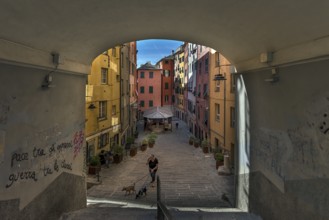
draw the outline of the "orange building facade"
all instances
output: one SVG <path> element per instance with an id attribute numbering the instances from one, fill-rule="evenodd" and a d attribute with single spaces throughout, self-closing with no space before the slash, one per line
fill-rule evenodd
<path id="1" fill-rule="evenodd" d="M 138 99 L 138 103 L 139 117 L 141 117 L 142 113 L 146 110 L 153 107 L 161 106 L 161 98 L 162 78 L 162 69 L 160 69 L 148 62 L 137 69 L 137 83 Z"/>

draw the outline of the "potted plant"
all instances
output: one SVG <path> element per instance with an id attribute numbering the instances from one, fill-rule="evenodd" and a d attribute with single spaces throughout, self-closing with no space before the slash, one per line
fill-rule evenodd
<path id="1" fill-rule="evenodd" d="M 219 166 L 223 166 L 224 164 L 224 155 L 220 152 L 215 153 L 214 155 L 216 162 L 216 170 L 217 170 Z"/>
<path id="2" fill-rule="evenodd" d="M 157 136 L 156 134 L 152 132 L 152 133 L 148 135 L 148 145 L 151 149 L 153 147 L 155 143 L 155 138 L 156 140 Z"/>
<path id="3" fill-rule="evenodd" d="M 136 130 L 134 133 L 134 137 L 137 138 L 138 138 L 139 132 Z"/>
<path id="4" fill-rule="evenodd" d="M 200 140 L 197 138 L 195 138 L 194 141 L 194 145 L 197 149 L 200 145 Z"/>
<path id="5" fill-rule="evenodd" d="M 136 155 L 137 153 L 137 146 L 134 144 L 132 144 L 130 148 L 130 156 L 132 157 Z"/>
<path id="6" fill-rule="evenodd" d="M 122 146 L 120 145 L 115 145 L 112 150 L 113 150 L 113 162 L 116 163 L 120 163 L 123 159 L 123 152 L 124 150 Z"/>
<path id="7" fill-rule="evenodd" d="M 149 138 L 148 141 L 148 145 L 150 148 L 154 148 L 153 147 L 155 143 L 155 139 L 153 138 Z"/>
<path id="8" fill-rule="evenodd" d="M 88 173 L 94 175 L 98 173 L 101 169 L 101 164 L 99 156 L 92 156 L 90 159 L 88 169 Z"/>
<path id="9" fill-rule="evenodd" d="M 195 138 L 192 134 L 189 138 L 189 144 L 192 145 L 193 145 Z"/>
<path id="10" fill-rule="evenodd" d="M 209 153 L 209 141 L 206 139 L 202 141 L 201 145 L 204 153 Z"/>
<path id="11" fill-rule="evenodd" d="M 127 148 L 129 149 L 131 145 L 135 142 L 135 138 L 131 136 L 130 135 L 127 139 L 127 141 L 126 145 L 130 146 Z"/>
<path id="12" fill-rule="evenodd" d="M 141 150 L 144 151 L 147 149 L 148 141 L 147 137 L 146 139 L 145 137 L 142 141 L 141 146 Z"/>

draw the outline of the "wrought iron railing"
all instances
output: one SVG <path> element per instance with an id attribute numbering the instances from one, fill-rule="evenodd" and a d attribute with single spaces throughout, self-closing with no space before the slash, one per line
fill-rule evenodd
<path id="1" fill-rule="evenodd" d="M 157 219 L 160 220 L 172 220 L 173 218 L 170 212 L 164 203 L 162 202 L 161 197 L 161 184 L 159 176 L 157 176 Z"/>

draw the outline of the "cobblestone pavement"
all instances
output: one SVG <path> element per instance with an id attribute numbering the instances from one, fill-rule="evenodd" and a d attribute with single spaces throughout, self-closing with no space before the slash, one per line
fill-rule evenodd
<path id="1" fill-rule="evenodd" d="M 111 164 L 109 168 L 102 168 L 100 175 L 100 184 L 94 186 L 88 190 L 88 202 L 97 200 L 130 203 L 147 205 L 152 207 L 156 206 L 156 187 L 148 187 L 147 196 L 135 200 L 135 194 L 125 196 L 125 192 L 122 191 L 122 187 L 130 185 L 135 182 L 137 191 L 145 184 L 149 183 L 150 179 L 146 162 L 150 154 L 154 154 L 159 159 L 159 167 L 158 172 L 161 182 L 162 198 L 167 206 L 176 207 L 202 207 L 211 208 L 230 207 L 234 200 L 234 181 L 233 176 L 221 176 L 217 174 L 215 167 L 215 161 L 212 154 L 204 154 L 200 148 L 196 148 L 188 144 L 189 133 L 186 124 L 180 120 L 178 129 L 174 128 L 172 132 L 160 133 L 156 140 L 155 146 L 143 152 L 139 150 L 136 156 L 132 157 L 128 156 L 119 164 Z M 148 133 L 142 131 L 142 125 L 139 124 L 140 135 L 136 142 L 140 142 Z M 229 202 L 222 199 L 223 193 L 228 197 Z"/>

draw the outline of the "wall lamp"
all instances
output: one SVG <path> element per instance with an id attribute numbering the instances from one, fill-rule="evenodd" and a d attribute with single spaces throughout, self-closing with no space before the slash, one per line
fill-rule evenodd
<path id="1" fill-rule="evenodd" d="M 88 108 L 88 109 L 92 109 L 91 110 L 96 108 L 96 107 L 93 103 L 89 105 Z"/>
<path id="2" fill-rule="evenodd" d="M 221 74 L 217 74 L 215 75 L 213 80 L 215 81 L 220 80 L 227 80 L 225 76 Z"/>
<path id="3" fill-rule="evenodd" d="M 277 68 L 272 68 L 271 71 L 271 77 L 264 80 L 266 82 L 274 83 L 278 82 L 280 78 L 279 77 Z"/>

